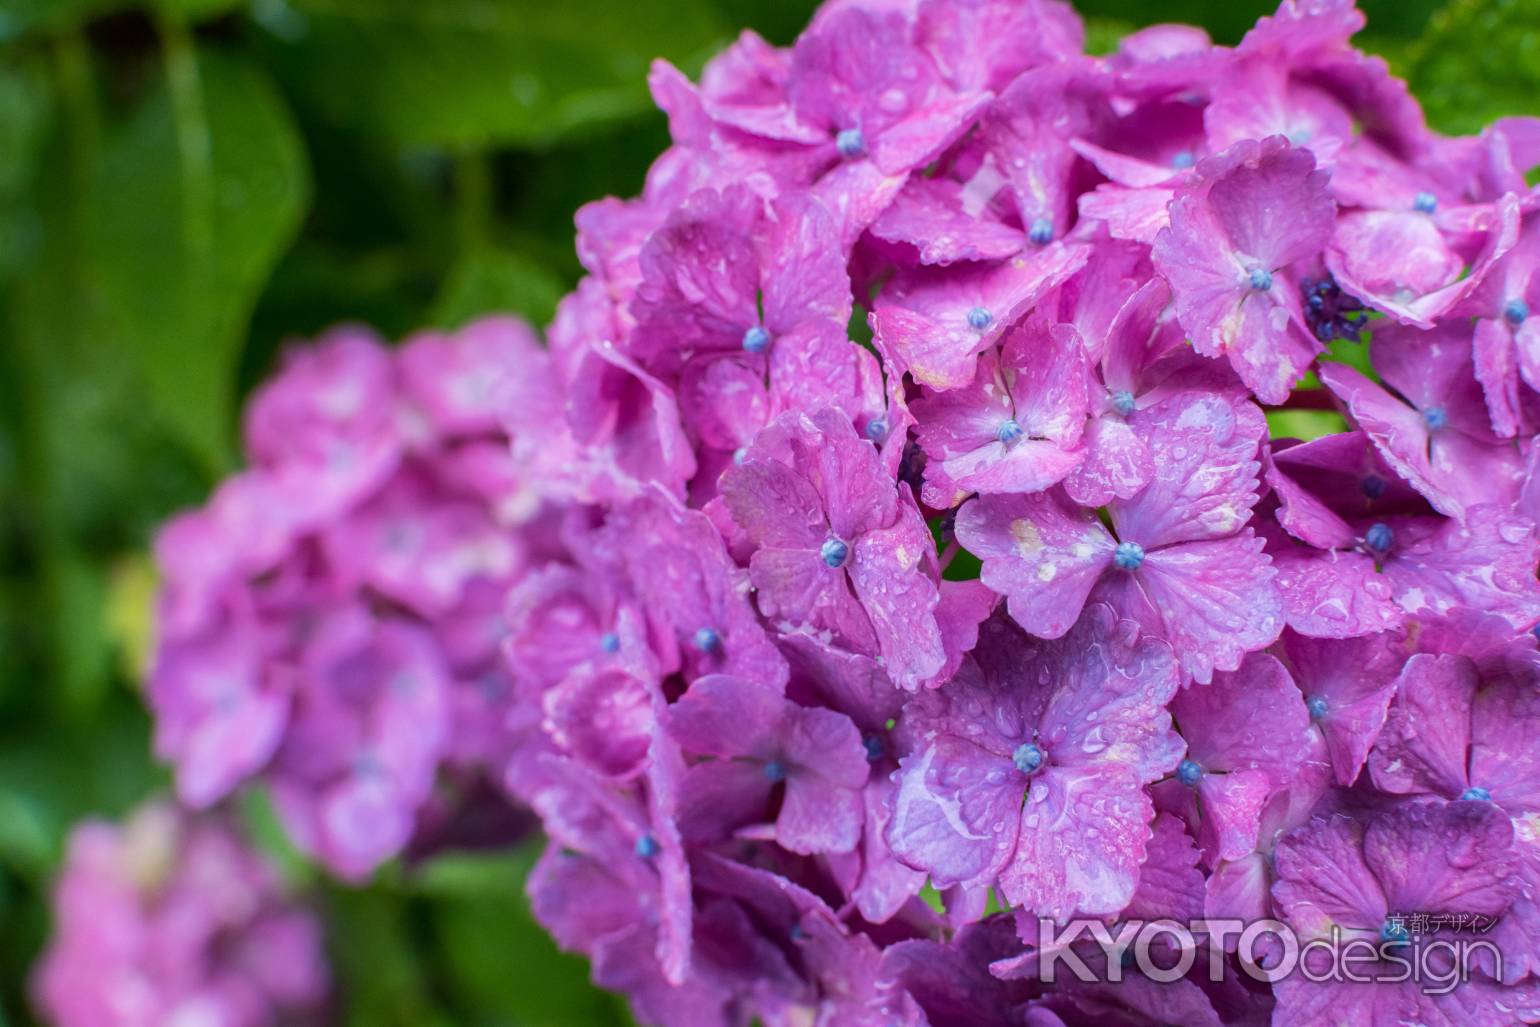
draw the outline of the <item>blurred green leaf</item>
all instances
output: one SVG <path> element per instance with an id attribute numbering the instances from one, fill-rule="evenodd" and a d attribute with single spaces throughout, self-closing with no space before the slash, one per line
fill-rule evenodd
<path id="1" fill-rule="evenodd" d="M 377 887 L 359 891 L 332 886 L 326 892 L 330 947 L 339 1001 L 345 1014 L 342 1022 L 351 1027 L 457 1027 L 430 995 L 430 987 L 414 937 L 407 897 Z"/>
<path id="2" fill-rule="evenodd" d="M 236 361 L 251 309 L 269 270 L 296 231 L 308 201 L 309 180 L 302 148 L 288 114 L 264 77 L 255 68 L 213 55 L 195 55 L 172 43 L 166 73 L 128 121 L 110 136 L 87 197 L 88 247 L 122 352 L 139 356 L 152 403 L 215 468 L 229 465 Z"/>
<path id="3" fill-rule="evenodd" d="M 178 14 L 190 20 L 203 20 L 239 8 L 243 0 L 146 0 L 142 4 L 131 0 L 7 0 L 6 4 L 0 7 L 0 41 L 34 33 L 70 30 L 92 18 L 133 8 L 150 6 Z"/>
<path id="4" fill-rule="evenodd" d="M 28 246 L 33 245 L 40 228 L 35 219 L 28 216 L 21 201 L 24 190 L 31 184 L 42 149 L 50 113 L 51 98 L 42 69 L 36 60 L 0 61 L 0 276 L 12 269 Z"/>
<path id="5" fill-rule="evenodd" d="M 1535 113 L 1540 95 L 1540 5 L 1533 0 L 1453 0 L 1435 14 L 1409 59 L 1409 80 L 1415 94 L 1422 102 L 1432 125 L 1447 133 L 1472 134 L 1497 117 Z"/>
<path id="6" fill-rule="evenodd" d="M 101 567 L 75 548 L 71 547 L 55 555 L 49 570 L 56 597 L 47 627 L 51 636 L 50 650 L 58 656 L 51 668 L 56 677 L 49 686 L 60 692 L 61 705 L 72 715 L 86 715 L 94 711 L 111 681 L 111 643 L 106 631 L 106 584 Z"/>
<path id="7" fill-rule="evenodd" d="M 1093 54 L 1109 54 L 1116 51 L 1120 40 L 1137 27 L 1124 20 L 1099 17 L 1086 18 L 1086 52 Z"/>
<path id="8" fill-rule="evenodd" d="M 12 39 L 31 32 L 54 31 L 69 28 L 92 16 L 108 12 L 126 5 L 125 0 L 10 0 L 4 6 L 0 6 L 0 41 Z"/>
<path id="9" fill-rule="evenodd" d="M 729 38 L 729 27 L 707 0 L 672 0 L 665 18 L 657 7 L 606 0 L 287 0 L 258 0 L 253 11 L 273 39 L 275 63 L 309 102 L 337 124 L 357 126 L 402 143 L 472 147 L 496 142 L 542 147 L 575 130 L 628 117 L 650 108 L 644 80 L 651 60 L 660 56 L 690 65 Z"/>
<path id="10" fill-rule="evenodd" d="M 482 1012 L 480 1023 L 502 1027 L 558 1027 L 576 1023 L 600 1027 L 630 1023 L 620 1000 L 591 988 L 586 960 L 562 952 L 530 914 L 522 882 L 542 846 L 540 842 L 524 845 L 510 855 L 440 857 L 427 872 L 434 897 L 430 910 L 443 986 L 465 1008 Z"/>
<path id="11" fill-rule="evenodd" d="M 61 856 L 64 837 L 72 823 L 87 815 L 118 816 L 165 782 L 164 774 L 152 765 L 147 718 L 137 708 L 137 701 L 121 694 L 119 703 L 89 726 L 66 732 L 22 724 L 0 736 L 0 859 L 34 881 L 46 877 Z"/>
<path id="12" fill-rule="evenodd" d="M 1280 409 L 1266 411 L 1266 418 L 1271 438 L 1295 438 L 1307 441 L 1329 434 L 1339 433 L 1347 430 L 1347 422 L 1341 414 L 1334 410 L 1307 410 Z"/>
<path id="13" fill-rule="evenodd" d="M 562 279 L 535 261 L 521 254 L 489 247 L 477 247 L 463 254 L 451 269 L 430 313 L 430 320 L 441 327 L 453 328 L 486 313 L 509 312 L 519 314 L 540 327 L 549 322 L 566 287 Z"/>

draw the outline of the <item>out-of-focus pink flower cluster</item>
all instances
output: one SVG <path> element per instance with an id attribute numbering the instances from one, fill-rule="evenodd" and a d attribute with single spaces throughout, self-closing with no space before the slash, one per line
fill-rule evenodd
<path id="1" fill-rule="evenodd" d="M 1540 158 L 1540 120 L 1508 119 L 1469 139 L 1434 134 L 1403 84 L 1348 42 L 1363 18 L 1341 0 L 1289 1 L 1230 49 L 1190 27 L 1158 25 L 1086 57 L 1079 18 L 1058 0 L 831 0 L 790 50 L 746 33 L 693 83 L 661 62 L 649 80 L 674 136 L 637 200 L 603 200 L 579 211 L 577 249 L 589 274 L 561 304 L 544 348 L 518 323 L 496 319 L 390 350 L 350 329 L 299 350 L 252 405 L 246 431 L 251 468 L 162 535 L 161 645 L 148 695 L 184 802 L 202 808 L 260 777 L 298 844 L 343 876 L 360 877 L 409 845 L 439 780 L 483 776 L 539 815 L 551 842 L 528 884 L 536 915 L 649 1023 L 798 1024 L 1505 1024 L 1540 1016 L 1540 597 L 1535 520 L 1540 513 L 1540 197 L 1523 176 Z M 1084 947 L 1103 980 L 1040 982 L 1040 922 L 1092 916 L 1110 923 L 1207 917 L 1278 918 L 1302 940 L 1332 934 L 1377 945 L 1369 984 L 1286 977 L 1269 987 L 1240 972 L 1234 939 L 1203 935 L 1192 971 L 1165 984 Z M 1386 955 L 1448 941 L 1474 922 L 1502 953 L 1448 992 L 1390 978 Z M 1305 442 L 1270 437 L 1264 408 L 1339 409 L 1348 429 Z"/>
<path id="2" fill-rule="evenodd" d="M 253 398 L 245 426 L 251 468 L 223 483 L 207 506 L 171 521 L 156 543 L 164 584 L 159 607 L 159 644 L 148 690 L 159 754 L 176 765 L 178 797 L 191 808 L 207 808 L 253 777 L 265 780 L 279 815 L 298 846 L 344 877 L 359 879 L 406 846 L 443 770 L 462 783 L 508 763 L 513 731 L 504 721 L 512 684 L 500 654 L 505 597 L 540 545 L 525 525 L 540 504 L 518 472 L 501 420 L 502 381 L 541 353 L 537 338 L 521 321 L 486 319 L 452 337 L 425 332 L 393 352 L 364 329 L 338 328 L 313 347 L 292 349 L 282 372 Z"/>
<path id="3" fill-rule="evenodd" d="M 322 1023 L 327 981 L 318 919 L 285 899 L 274 869 L 253 853 L 233 826 L 217 815 L 190 817 L 168 802 L 143 805 L 121 826 L 95 821 L 77 826 L 71 837 L 54 901 L 55 935 L 37 970 L 35 985 L 39 1005 L 58 1027 L 258 1027 Z"/>

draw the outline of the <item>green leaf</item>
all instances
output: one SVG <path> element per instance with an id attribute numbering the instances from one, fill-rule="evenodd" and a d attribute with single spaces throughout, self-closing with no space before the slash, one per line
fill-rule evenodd
<path id="1" fill-rule="evenodd" d="M 377 887 L 356 891 L 332 886 L 325 892 L 330 954 L 344 1016 L 342 1022 L 349 1027 L 451 1027 L 453 1022 L 431 997 L 422 954 L 414 942 L 409 901 L 405 896 Z"/>
<path id="2" fill-rule="evenodd" d="M 27 34 L 70 30 L 94 18 L 139 6 L 150 6 L 178 14 L 191 20 L 206 20 L 241 6 L 242 0 L 151 0 L 146 4 L 137 4 L 132 0 L 8 0 L 7 4 L 0 8 L 0 42 Z"/>
<path id="3" fill-rule="evenodd" d="M 164 774 L 151 764 L 148 724 L 136 701 L 120 694 L 120 701 L 102 712 L 96 721 L 77 729 L 48 729 L 32 723 L 0 735 L 0 859 L 28 878 L 42 879 L 59 860 L 67 830 L 85 815 L 117 816 L 164 783 Z"/>
<path id="4" fill-rule="evenodd" d="M 28 33 L 65 30 L 92 17 L 127 5 L 126 0 L 10 0 L 0 10 L 0 41 L 10 40 Z"/>
<path id="5" fill-rule="evenodd" d="M 1453 0 L 1435 14 L 1408 61 L 1410 85 L 1422 102 L 1432 125 L 1447 133 L 1473 134 L 1499 116 L 1533 114 L 1540 91 L 1540 5 L 1531 0 Z"/>
<path id="6" fill-rule="evenodd" d="M 34 179 L 41 154 L 50 115 L 51 99 L 45 78 L 35 60 L 0 62 L 0 276 L 13 269 L 40 230 L 40 226 L 26 214 L 22 200 L 24 192 Z"/>
<path id="7" fill-rule="evenodd" d="M 534 842 L 502 856 L 441 856 L 433 862 L 444 866 L 427 871 L 434 878 L 431 914 L 441 988 L 462 1008 L 492 1015 L 488 1022 L 526 1027 L 563 1027 L 568 1024 L 619 1025 L 630 1022 L 619 999 L 600 992 L 589 983 L 589 968 L 585 959 L 559 951 L 551 937 L 531 916 L 522 883 L 542 843 Z"/>
<path id="8" fill-rule="evenodd" d="M 1268 410 L 1265 415 L 1271 438 L 1295 438 L 1308 441 L 1322 436 L 1346 431 L 1348 426 L 1344 417 L 1335 410 L 1287 409 Z"/>
<path id="9" fill-rule="evenodd" d="M 262 0 L 253 11 L 273 41 L 275 62 L 298 91 L 333 123 L 357 127 L 402 143 L 473 147 L 494 143 L 542 147 L 577 129 L 628 118 L 650 108 L 644 82 L 650 60 L 659 56 L 687 64 L 697 63 L 729 38 L 729 27 L 707 0 L 672 0 L 664 18 L 656 7 L 616 0 L 564 0 L 548 3 L 502 0 Z"/>
<path id="10" fill-rule="evenodd" d="M 86 198 L 86 245 L 113 332 L 111 352 L 138 358 L 152 408 L 177 428 L 213 469 L 231 463 L 235 366 L 252 306 L 277 257 L 293 238 L 308 203 L 309 179 L 298 135 L 276 93 L 255 68 L 213 55 L 198 55 L 173 35 L 168 46 L 167 70 L 128 121 L 109 134 Z"/>
<path id="11" fill-rule="evenodd" d="M 429 320 L 443 328 L 455 328 L 479 316 L 490 313 L 517 313 L 537 325 L 548 324 L 565 289 L 560 277 L 523 254 L 487 247 L 477 247 L 461 256 L 451 269 L 433 306 Z"/>
<path id="12" fill-rule="evenodd" d="M 1109 54 L 1115 52 L 1121 39 L 1135 30 L 1136 26 L 1127 21 L 1100 17 L 1086 18 L 1086 52 L 1093 54 Z"/>

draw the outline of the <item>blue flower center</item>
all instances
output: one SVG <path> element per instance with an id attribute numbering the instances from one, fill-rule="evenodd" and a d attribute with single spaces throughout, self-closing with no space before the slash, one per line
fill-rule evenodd
<path id="1" fill-rule="evenodd" d="M 1311 719 L 1319 721 L 1324 718 L 1328 710 L 1328 705 L 1326 699 L 1321 696 L 1312 696 L 1307 699 L 1306 704 L 1308 713 Z"/>
<path id="2" fill-rule="evenodd" d="M 849 555 L 849 547 L 847 543 L 836 537 L 830 537 L 822 545 L 820 549 L 820 555 L 823 561 L 831 568 L 838 568 L 844 565 Z"/>
<path id="3" fill-rule="evenodd" d="M 1371 550 L 1382 554 L 1388 551 L 1394 540 L 1393 530 L 1386 524 L 1377 522 L 1368 528 L 1365 535 L 1365 542 Z"/>
<path id="4" fill-rule="evenodd" d="M 848 128 L 837 133 L 835 143 L 838 153 L 845 158 L 852 158 L 863 154 L 866 148 L 863 134 L 859 128 Z"/>
<path id="5" fill-rule="evenodd" d="M 771 339 L 770 334 L 763 326 L 755 325 L 746 330 L 742 339 L 742 348 L 749 353 L 761 353 L 769 346 Z"/>
<path id="6" fill-rule="evenodd" d="M 992 315 L 989 310 L 981 306 L 976 306 L 967 311 L 966 318 L 969 326 L 977 331 L 982 331 L 988 328 L 993 320 Z"/>
<path id="7" fill-rule="evenodd" d="M 637 838 L 634 848 L 637 855 L 644 859 L 650 859 L 658 854 L 660 846 L 656 839 L 649 833 L 645 833 Z"/>
<path id="8" fill-rule="evenodd" d="M 1388 484 L 1384 478 L 1376 474 L 1369 474 L 1364 477 L 1361 483 L 1362 492 L 1368 499 L 1378 499 L 1383 496 L 1387 488 Z"/>
<path id="9" fill-rule="evenodd" d="M 885 753 L 885 747 L 882 737 L 875 735 L 865 735 L 862 740 L 867 759 L 872 762 L 881 759 Z"/>
<path id="10" fill-rule="evenodd" d="M 607 653 L 614 653 L 618 651 L 620 647 L 620 640 L 618 636 L 615 632 L 608 632 L 601 636 L 599 643 L 601 650 Z"/>
<path id="11" fill-rule="evenodd" d="M 1113 563 L 1119 569 L 1132 572 L 1139 569 L 1145 558 L 1145 551 L 1140 543 L 1129 541 L 1119 542 L 1114 552 Z"/>
<path id="12" fill-rule="evenodd" d="M 1047 218 L 1039 217 L 1031 223 L 1028 233 L 1029 240 L 1036 245 L 1045 245 L 1053 239 L 1053 225 Z"/>
<path id="13" fill-rule="evenodd" d="M 1134 411 L 1136 403 L 1134 395 L 1129 390 L 1117 390 L 1112 394 L 1111 399 L 1114 410 L 1119 414 L 1126 417 Z"/>
<path id="14" fill-rule="evenodd" d="M 1001 423 L 997 430 L 997 438 L 1000 442 L 1008 444 L 1020 438 L 1024 433 L 1023 429 L 1013 417 Z"/>
<path id="15" fill-rule="evenodd" d="M 1267 268 L 1258 267 L 1250 270 L 1248 281 L 1251 288 L 1258 291 L 1266 291 L 1271 289 L 1273 284 L 1273 275 Z"/>
<path id="16" fill-rule="evenodd" d="M 1196 161 L 1195 156 L 1192 151 L 1184 149 L 1176 153 L 1171 159 L 1171 167 L 1178 170 L 1183 170 L 1193 167 Z"/>
<path id="17" fill-rule="evenodd" d="M 1429 430 L 1435 431 L 1445 428 L 1448 423 L 1448 416 L 1443 407 L 1430 407 L 1423 411 L 1422 416 L 1424 423 Z"/>
<path id="18" fill-rule="evenodd" d="M 870 440 L 875 441 L 880 441 L 887 435 L 888 429 L 888 424 L 884 418 L 878 417 L 867 422 L 864 431 L 865 436 Z"/>
<path id="19" fill-rule="evenodd" d="M 1012 756 L 1012 760 L 1017 769 L 1024 774 L 1031 774 L 1041 767 L 1046 755 L 1042 748 L 1032 742 L 1026 742 L 1017 747 Z"/>
<path id="20" fill-rule="evenodd" d="M 1379 931 L 1382 942 L 1397 944 L 1408 942 L 1410 938 L 1409 930 L 1400 919 L 1387 918 L 1383 923 Z"/>
<path id="21" fill-rule="evenodd" d="M 1437 208 L 1437 199 L 1431 192 L 1421 191 L 1415 195 L 1413 206 L 1415 211 L 1426 214 L 1433 214 Z"/>
<path id="22" fill-rule="evenodd" d="M 779 782 L 785 780 L 786 776 L 786 769 L 784 765 L 779 759 L 767 761 L 762 768 L 765 777 L 772 782 Z"/>
<path id="23" fill-rule="evenodd" d="M 1464 791 L 1461 796 L 1461 800 L 1487 801 L 1491 801 L 1491 794 L 1489 790 L 1484 787 L 1478 786 L 1471 786 Z"/>
<path id="24" fill-rule="evenodd" d="M 1201 777 L 1203 772 L 1199 764 L 1189 758 L 1182 760 L 1177 769 L 1177 778 L 1181 783 L 1190 787 L 1196 785 Z"/>
<path id="25" fill-rule="evenodd" d="M 1514 298 L 1509 300 L 1504 304 L 1502 312 L 1503 316 L 1512 326 L 1516 327 L 1524 323 L 1530 312 L 1528 305 L 1522 298 Z"/>
<path id="26" fill-rule="evenodd" d="M 710 627 L 702 627 L 695 632 L 693 639 L 695 646 L 701 651 L 707 653 L 714 653 L 721 649 L 722 642 L 720 634 L 714 629 Z"/>

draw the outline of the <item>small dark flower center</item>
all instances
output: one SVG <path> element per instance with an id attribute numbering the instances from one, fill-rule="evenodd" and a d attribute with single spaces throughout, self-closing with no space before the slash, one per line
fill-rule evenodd
<path id="1" fill-rule="evenodd" d="M 844 565 L 849 555 L 849 547 L 847 543 L 836 537 L 831 537 L 822 543 L 820 550 L 820 555 L 824 563 L 832 568 L 838 568 Z"/>
<path id="2" fill-rule="evenodd" d="M 1046 757 L 1044 750 L 1034 743 L 1026 742 L 1017 747 L 1012 756 L 1013 763 L 1021 773 L 1030 775 L 1041 767 Z"/>
<path id="3" fill-rule="evenodd" d="M 1145 551 L 1139 543 L 1131 541 L 1125 541 L 1119 543 L 1114 552 L 1113 563 L 1119 569 L 1132 572 L 1139 569 L 1145 559 Z"/>
<path id="4" fill-rule="evenodd" d="M 720 650 L 722 644 L 721 635 L 712 627 L 702 627 L 695 632 L 693 639 L 695 646 L 701 651 L 707 653 L 714 653 Z"/>

